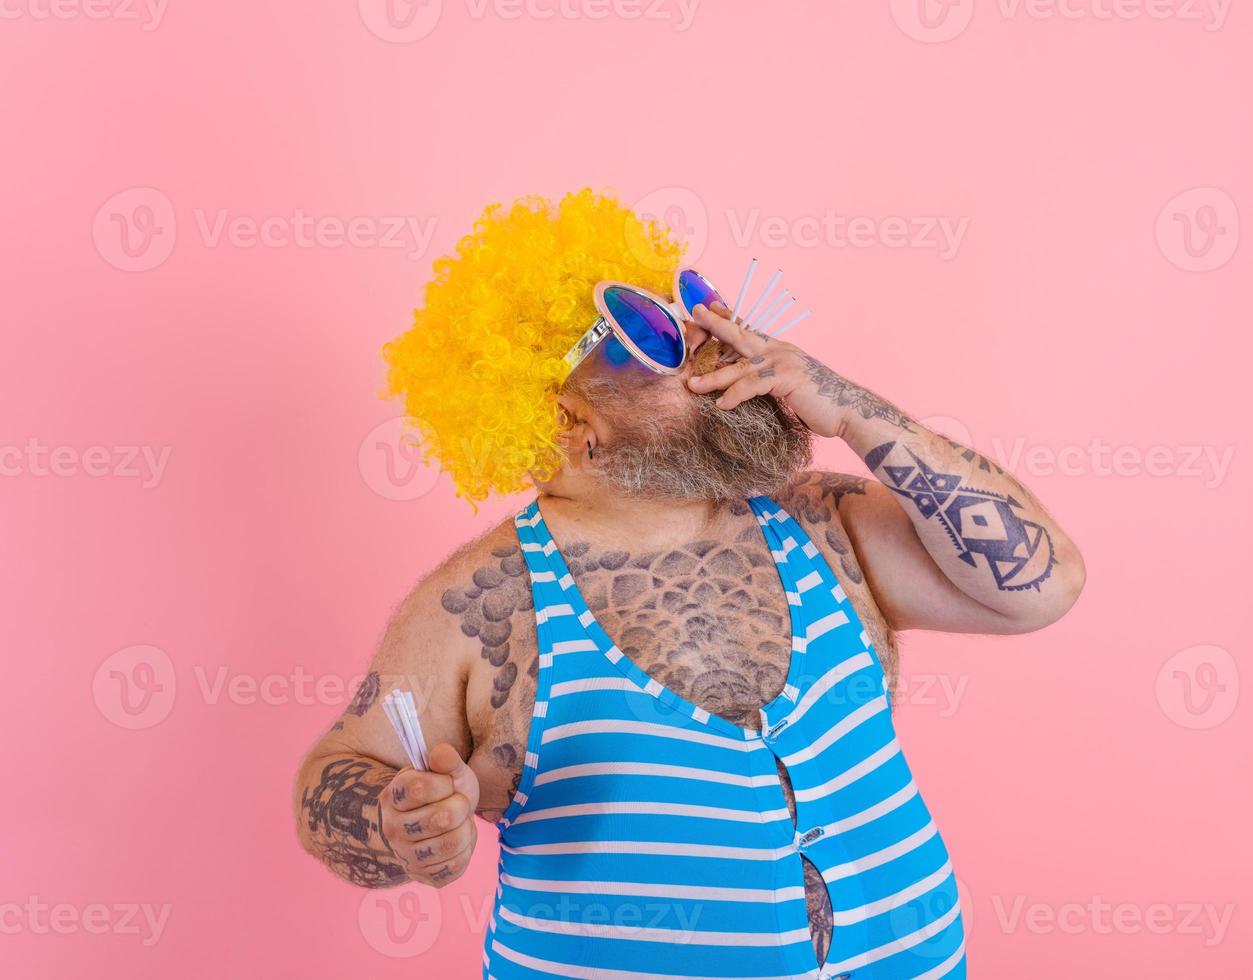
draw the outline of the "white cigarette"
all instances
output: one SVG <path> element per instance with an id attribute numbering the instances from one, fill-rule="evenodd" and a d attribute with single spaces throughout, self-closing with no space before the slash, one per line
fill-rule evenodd
<path id="1" fill-rule="evenodd" d="M 771 336 L 779 336 L 797 325 L 812 315 L 812 310 L 806 310 L 789 322 L 772 332 Z"/>
<path id="2" fill-rule="evenodd" d="M 415 753 L 420 762 L 423 769 L 429 769 L 427 749 L 414 699 L 411 692 L 405 691 L 402 696 L 408 710 L 408 716 L 412 730 Z"/>
<path id="3" fill-rule="evenodd" d="M 789 296 L 785 302 L 775 310 L 764 317 L 758 329 L 763 333 L 767 333 L 770 327 L 779 317 L 796 303 L 796 298 Z"/>
<path id="4" fill-rule="evenodd" d="M 421 769 L 425 768 L 422 762 L 422 755 L 418 750 L 419 740 L 414 729 L 414 723 L 402 697 L 398 703 L 401 720 L 406 730 L 407 740 L 407 746 L 414 768 Z"/>
<path id="5" fill-rule="evenodd" d="M 774 300 L 763 309 L 758 319 L 755 329 L 762 330 L 765 322 L 776 313 L 778 309 L 785 304 L 790 295 L 786 288 Z"/>
<path id="6" fill-rule="evenodd" d="M 411 746 L 407 731 L 397 706 L 393 702 L 393 696 L 389 694 L 384 697 L 383 706 L 385 713 L 395 732 L 405 754 L 414 768 L 420 768 Z"/>
<path id="7" fill-rule="evenodd" d="M 782 275 L 782 271 L 780 268 L 774 275 L 769 282 L 765 291 L 745 317 L 744 320 L 746 326 L 751 326 L 753 320 L 759 310 L 773 291 Z"/>
<path id="8" fill-rule="evenodd" d="M 752 258 L 749 265 L 735 304 L 732 314 L 732 318 L 733 322 L 737 320 L 748 289 L 757 265 L 757 258 Z"/>

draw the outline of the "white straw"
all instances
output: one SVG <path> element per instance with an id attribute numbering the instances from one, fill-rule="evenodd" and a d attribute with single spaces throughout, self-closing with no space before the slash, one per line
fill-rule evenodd
<path id="1" fill-rule="evenodd" d="M 750 325 L 757 313 L 774 289 L 782 275 L 782 271 L 780 268 L 774 275 L 769 282 L 765 291 L 745 317 L 744 321 L 746 325 Z"/>
<path id="2" fill-rule="evenodd" d="M 771 336 L 779 336 L 797 325 L 812 315 L 812 310 L 806 310 L 788 323 L 782 326 L 777 330 L 772 332 Z"/>
<path id="3" fill-rule="evenodd" d="M 402 698 L 408 710 L 408 716 L 412 730 L 415 752 L 422 764 L 422 769 L 429 769 L 426 745 L 412 692 L 406 691 L 402 693 Z"/>
<path id="4" fill-rule="evenodd" d="M 386 695 L 383 704 L 384 710 L 410 763 L 415 769 L 420 768 L 418 759 L 410 744 L 408 734 L 399 710 L 392 701 L 392 695 Z"/>
<path id="5" fill-rule="evenodd" d="M 414 768 L 422 770 L 429 769 L 425 744 L 412 693 L 393 690 L 390 694 L 385 696 L 383 703 L 384 710 L 395 731 L 405 753 Z"/>
<path id="6" fill-rule="evenodd" d="M 735 304 L 732 314 L 732 318 L 733 322 L 738 320 L 739 314 L 748 289 L 757 265 L 757 258 L 752 258 L 749 265 Z"/>
<path id="7" fill-rule="evenodd" d="M 786 302 L 768 315 L 764 317 L 758 329 L 764 333 L 768 332 L 769 328 L 779 317 L 796 303 L 796 298 L 789 296 Z"/>
<path id="8" fill-rule="evenodd" d="M 406 731 L 408 743 L 415 768 L 425 768 L 422 764 L 422 754 L 418 751 L 419 739 L 415 732 L 414 721 L 411 716 L 402 693 L 397 701 L 401 719 Z"/>
<path id="9" fill-rule="evenodd" d="M 759 320 L 753 328 L 759 330 L 763 329 L 765 322 L 775 314 L 779 308 L 783 307 L 791 294 L 785 288 L 780 295 L 763 309 L 760 315 Z"/>

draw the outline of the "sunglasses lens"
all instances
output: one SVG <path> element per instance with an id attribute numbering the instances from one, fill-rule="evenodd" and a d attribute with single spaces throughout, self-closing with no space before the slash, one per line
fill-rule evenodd
<path id="1" fill-rule="evenodd" d="M 708 281 L 698 273 L 689 269 L 681 272 L 678 279 L 679 301 L 686 311 L 690 315 L 697 305 L 703 304 L 708 308 L 714 303 L 722 303 L 726 305 L 723 299 Z"/>
<path id="2" fill-rule="evenodd" d="M 684 346 L 679 326 L 667 310 L 648 298 L 630 290 L 615 285 L 604 289 L 603 299 L 607 312 L 628 337 L 644 354 L 663 367 L 676 369 L 683 362 Z"/>

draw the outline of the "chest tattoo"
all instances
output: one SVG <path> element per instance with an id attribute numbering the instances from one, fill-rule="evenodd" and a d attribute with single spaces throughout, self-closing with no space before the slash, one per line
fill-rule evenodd
<path id="1" fill-rule="evenodd" d="M 696 540 L 661 549 L 642 551 L 597 548 L 582 540 L 562 542 L 561 551 L 575 581 L 597 621 L 627 657 L 657 681 L 706 710 L 740 726 L 759 728 L 759 708 L 779 694 L 785 683 L 791 655 L 790 613 L 775 564 L 747 505 L 735 505 L 731 512 L 744 520 L 740 531 L 719 540 Z M 517 543 L 498 545 L 464 585 L 444 591 L 443 610 L 458 619 L 462 633 L 479 641 L 482 661 L 491 672 L 489 717 L 475 726 L 476 752 L 499 776 L 496 788 L 484 784 L 480 812 L 485 819 L 497 821 L 517 790 L 535 696 L 538 664 L 532 598 L 525 562 Z M 821 497 L 790 496 L 782 502 L 823 545 L 887 665 L 894 662 L 891 636 L 882 624 L 850 544 L 833 513 L 842 494 L 863 492 L 858 480 L 824 486 Z M 821 962 L 829 947 L 832 925 L 831 903 L 820 873 L 805 862 L 805 887 L 814 946 Z M 793 796 L 785 769 L 778 767 L 786 801 L 795 820 Z"/>

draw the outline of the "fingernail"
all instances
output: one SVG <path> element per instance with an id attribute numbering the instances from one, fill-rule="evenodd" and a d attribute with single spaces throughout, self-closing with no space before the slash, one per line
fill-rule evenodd
<path id="1" fill-rule="evenodd" d="M 694 316 L 698 314 L 702 311 L 706 311 L 707 307 L 703 304 L 697 304 L 692 311 Z"/>

